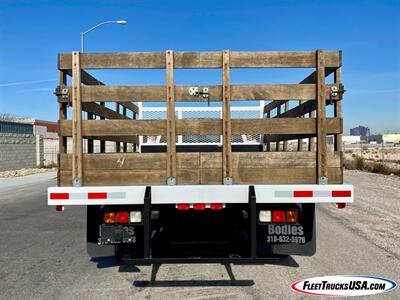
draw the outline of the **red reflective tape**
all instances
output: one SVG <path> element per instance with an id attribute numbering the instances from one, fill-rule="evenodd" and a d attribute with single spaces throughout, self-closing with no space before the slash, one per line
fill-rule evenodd
<path id="1" fill-rule="evenodd" d="M 68 200 L 69 198 L 69 193 L 50 193 L 50 199 L 53 200 Z"/>
<path id="2" fill-rule="evenodd" d="M 88 199 L 107 199 L 107 193 L 105 192 L 89 192 L 88 195 Z"/>
<path id="3" fill-rule="evenodd" d="M 293 197 L 313 197 L 313 191 L 293 191 Z"/>
<path id="4" fill-rule="evenodd" d="M 341 191 L 332 191 L 332 197 L 351 197 L 351 191 L 347 190 L 343 191 L 343 190 Z"/>

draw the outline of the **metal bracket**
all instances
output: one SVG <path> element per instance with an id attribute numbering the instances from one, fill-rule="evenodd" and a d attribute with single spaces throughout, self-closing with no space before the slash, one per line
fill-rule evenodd
<path id="1" fill-rule="evenodd" d="M 318 179 L 318 184 L 321 185 L 327 185 L 328 183 L 328 177 L 324 176 L 320 177 Z"/>
<path id="2" fill-rule="evenodd" d="M 168 177 L 170 178 L 167 178 L 167 185 L 172 186 L 176 185 L 176 178 L 172 177 Z"/>
<path id="3" fill-rule="evenodd" d="M 62 96 L 62 99 L 68 99 L 69 97 L 69 95 L 68 88 L 63 88 L 57 87 L 54 94 L 57 96 Z"/>
<path id="4" fill-rule="evenodd" d="M 342 96 L 345 91 L 346 93 L 346 91 L 343 84 L 339 84 L 331 86 L 330 90 L 330 94 L 331 98 L 338 99 Z"/>
<path id="5" fill-rule="evenodd" d="M 233 183 L 233 181 L 232 177 L 224 177 L 223 180 L 223 184 L 226 185 L 232 185 Z"/>
<path id="6" fill-rule="evenodd" d="M 202 88 L 202 90 L 201 91 L 199 87 L 191 86 L 188 91 L 190 96 L 197 96 L 202 95 L 202 97 L 208 100 L 208 106 L 210 106 L 210 101 L 209 88 L 207 87 Z"/>
<path id="7" fill-rule="evenodd" d="M 76 179 L 73 179 L 72 183 L 73 187 L 81 187 L 82 186 L 81 183 L 80 179 L 74 178 Z"/>

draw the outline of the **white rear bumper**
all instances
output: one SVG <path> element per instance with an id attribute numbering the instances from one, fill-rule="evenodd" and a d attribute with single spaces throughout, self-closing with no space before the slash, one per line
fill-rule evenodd
<path id="1" fill-rule="evenodd" d="M 250 185 L 182 185 L 180 186 L 151 186 L 151 204 L 200 203 L 248 203 Z M 349 203 L 353 202 L 353 185 L 254 185 L 256 200 L 257 203 Z M 52 187 L 48 188 L 48 205 L 99 205 L 122 204 L 143 204 L 146 190 L 146 186 L 98 186 L 94 187 Z"/>

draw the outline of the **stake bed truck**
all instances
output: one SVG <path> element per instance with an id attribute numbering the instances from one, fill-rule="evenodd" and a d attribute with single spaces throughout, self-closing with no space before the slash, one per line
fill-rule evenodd
<path id="1" fill-rule="evenodd" d="M 335 203 L 340 209 L 353 200 L 353 186 L 343 184 L 342 123 L 342 101 L 344 89 L 341 80 L 342 51 L 250 52 L 229 51 L 203 52 L 167 52 L 87 53 L 74 52 L 57 56 L 60 81 L 55 93 L 59 104 L 59 133 L 58 186 L 48 188 L 48 203 L 61 211 L 67 205 L 87 206 L 87 248 L 90 256 L 112 255 L 139 263 L 170 262 L 267 262 L 272 258 L 288 255 L 313 255 L 316 250 L 315 207 L 317 203 Z M 231 84 L 231 73 L 239 68 L 310 68 L 310 74 L 299 83 L 283 84 Z M 106 85 L 86 71 L 99 69 L 165 69 L 165 85 Z M 174 83 L 174 72 L 179 69 L 199 69 L 220 69 L 222 81 L 221 85 L 178 85 Z"/>

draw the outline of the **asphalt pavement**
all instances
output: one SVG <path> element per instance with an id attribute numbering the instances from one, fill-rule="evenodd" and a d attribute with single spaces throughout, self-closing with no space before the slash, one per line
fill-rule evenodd
<path id="1" fill-rule="evenodd" d="M 317 253 L 311 257 L 291 256 L 273 265 L 237 265 L 225 266 L 217 264 L 173 264 L 161 265 L 158 270 L 155 266 L 137 266 L 121 263 L 110 257 L 90 259 L 86 254 L 85 235 L 86 209 L 82 207 L 68 207 L 61 213 L 48 206 L 46 198 L 47 187 L 56 185 L 55 173 L 39 174 L 20 179 L 0 179 L 0 299 L 85 299 L 89 298 L 174 299 L 301 299 L 306 297 L 290 290 L 290 284 L 298 280 L 316 276 L 345 274 L 381 276 L 398 281 L 400 268 L 400 178 L 353 171 L 347 171 L 345 175 L 345 181 L 355 185 L 355 203 L 342 211 L 329 204 L 320 204 L 317 209 Z M 367 298 L 400 299 L 400 288 L 392 292 Z"/>

